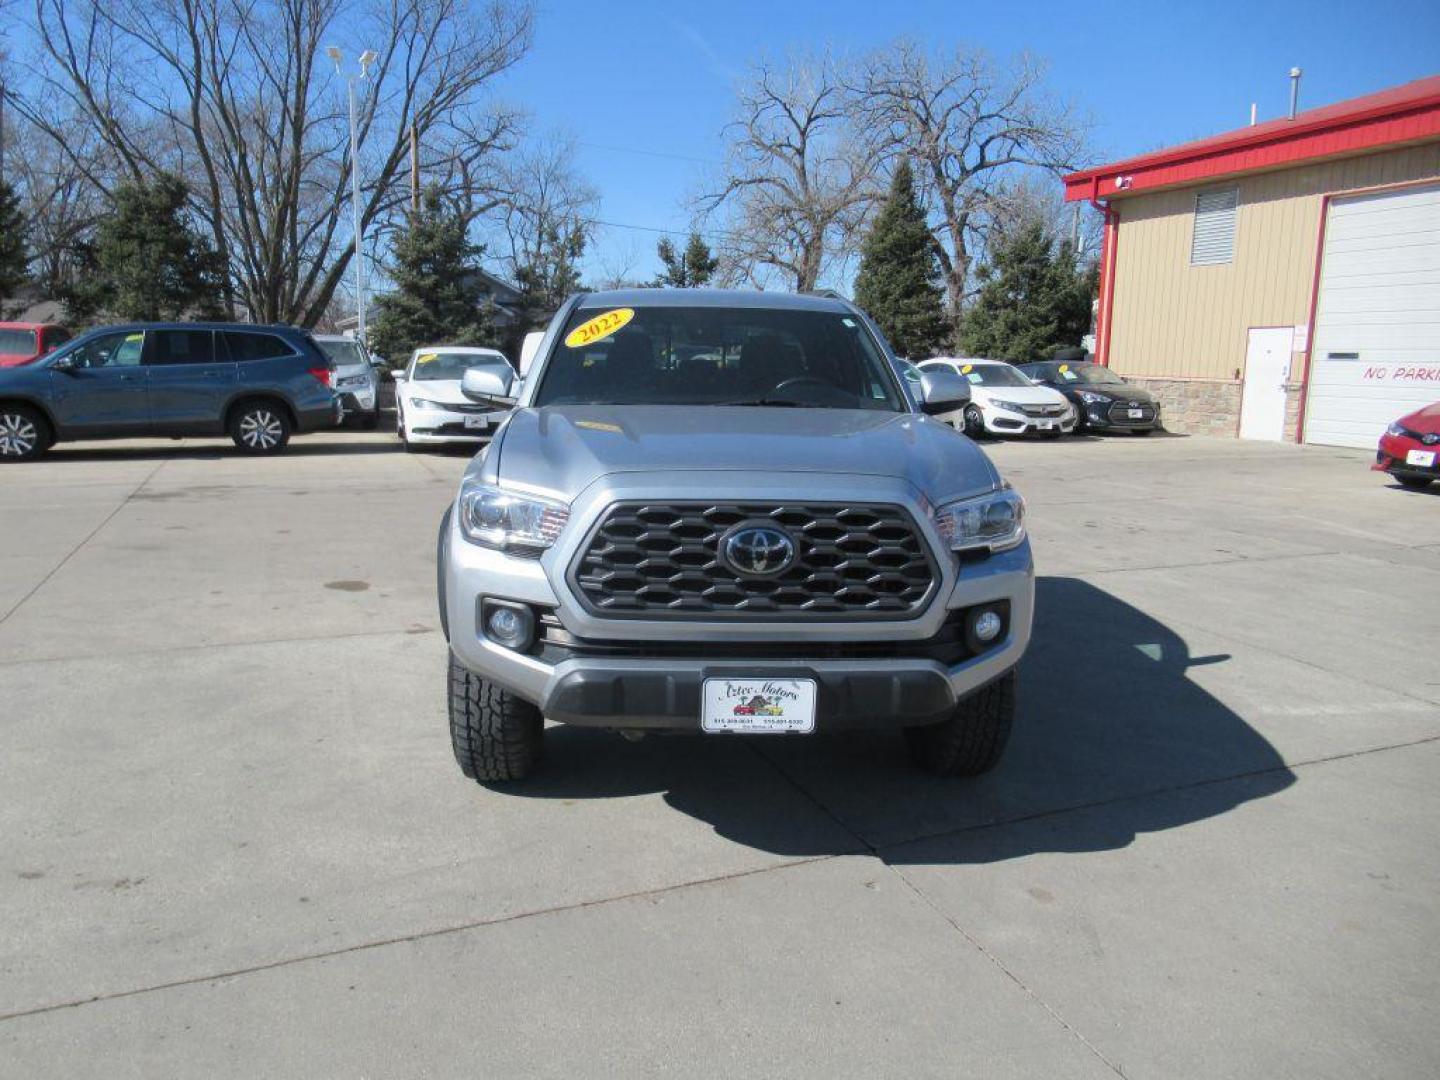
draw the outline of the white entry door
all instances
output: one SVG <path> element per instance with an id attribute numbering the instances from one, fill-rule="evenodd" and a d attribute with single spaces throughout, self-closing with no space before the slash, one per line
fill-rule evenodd
<path id="1" fill-rule="evenodd" d="M 1239 437 L 1246 439 L 1281 441 L 1284 433 L 1286 397 L 1285 386 L 1289 376 L 1294 334 L 1293 327 L 1249 329 L 1242 395 Z"/>

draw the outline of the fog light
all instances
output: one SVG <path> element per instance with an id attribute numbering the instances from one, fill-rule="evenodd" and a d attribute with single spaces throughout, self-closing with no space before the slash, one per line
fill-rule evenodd
<path id="1" fill-rule="evenodd" d="M 534 620 L 530 611 L 525 607 L 487 603 L 484 612 L 483 624 L 486 636 L 495 643 L 513 650 L 524 650 L 531 642 L 534 630 Z"/>
<path id="2" fill-rule="evenodd" d="M 997 613 L 990 609 L 983 609 L 973 617 L 972 630 L 977 641 L 989 644 L 1000 634 L 1003 628 L 1003 621 Z"/>

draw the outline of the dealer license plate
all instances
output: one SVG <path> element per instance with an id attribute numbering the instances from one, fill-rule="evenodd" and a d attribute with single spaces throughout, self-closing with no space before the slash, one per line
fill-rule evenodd
<path id="1" fill-rule="evenodd" d="M 1052 430 L 1054 426 L 1055 422 L 1050 420 L 1040 420 L 1036 422 L 1037 430 Z"/>
<path id="2" fill-rule="evenodd" d="M 704 681 L 702 691 L 702 730 L 708 733 L 809 733 L 815 730 L 816 683 L 810 679 L 749 679 L 711 678 Z"/>
<path id="3" fill-rule="evenodd" d="M 490 425 L 490 421 L 487 416 L 479 415 L 472 415 L 464 417 L 464 424 L 467 429 L 487 429 Z"/>
<path id="4" fill-rule="evenodd" d="M 1128 410 L 1128 417 L 1132 419 L 1142 419 L 1144 415 L 1143 409 L 1132 408 Z"/>
<path id="5" fill-rule="evenodd" d="M 1436 451 L 1408 450 L 1406 460 L 1407 465 L 1425 467 L 1433 467 L 1436 459 Z"/>

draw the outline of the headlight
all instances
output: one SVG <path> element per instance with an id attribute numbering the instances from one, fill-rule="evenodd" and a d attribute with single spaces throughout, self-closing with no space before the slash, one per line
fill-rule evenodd
<path id="1" fill-rule="evenodd" d="M 995 407 L 1018 413 L 1024 413 L 1024 405 L 1006 400 L 992 398 L 990 403 Z"/>
<path id="2" fill-rule="evenodd" d="M 1113 398 L 1105 394 L 1089 391 L 1081 390 L 1078 394 L 1084 402 L 1088 404 L 1107 404 L 1113 401 Z"/>
<path id="3" fill-rule="evenodd" d="M 430 409 L 446 409 L 450 407 L 444 403 L 417 397 L 410 397 L 408 402 L 412 407 L 423 410 Z"/>
<path id="4" fill-rule="evenodd" d="M 989 495 L 950 503 L 935 509 L 934 516 L 938 531 L 952 549 L 958 551 L 981 549 L 1001 551 L 1017 546 L 1024 538 L 1024 502 L 1019 494 L 1008 487 Z"/>
<path id="5" fill-rule="evenodd" d="M 1389 425 L 1386 430 L 1387 435 L 1400 437 L 1419 438 L 1418 434 L 1409 430 L 1400 423 L 1396 422 Z"/>
<path id="6" fill-rule="evenodd" d="M 536 554 L 550 547 L 559 535 L 569 517 L 569 508 L 564 504 L 531 496 L 524 496 L 475 481 L 466 481 L 460 492 L 460 526 L 466 539 L 479 545 L 522 554 Z"/>

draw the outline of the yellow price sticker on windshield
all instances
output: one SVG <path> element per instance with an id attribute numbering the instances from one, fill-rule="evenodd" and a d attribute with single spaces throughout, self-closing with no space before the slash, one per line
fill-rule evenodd
<path id="1" fill-rule="evenodd" d="M 135 343 L 143 341 L 143 333 L 134 333 L 126 336 L 125 341 L 128 343 Z"/>
<path id="2" fill-rule="evenodd" d="M 1065 373 L 1069 371 L 1069 364 L 1061 364 L 1057 370 L 1061 373 Z"/>
<path id="3" fill-rule="evenodd" d="M 634 317 L 635 311 L 630 308 L 613 309 L 591 319 L 572 330 L 565 338 L 564 343 L 567 348 L 573 349 L 580 348 L 604 339 L 627 325 Z"/>
<path id="4" fill-rule="evenodd" d="M 973 370 L 973 365 L 967 364 L 962 366 L 961 371 L 962 374 L 970 374 Z"/>
<path id="5" fill-rule="evenodd" d="M 427 353 L 417 356 L 416 361 L 417 364 L 426 364 L 435 361 L 437 358 L 438 354 L 434 353 Z"/>
<path id="6" fill-rule="evenodd" d="M 596 421 L 583 421 L 576 421 L 576 426 L 584 429 L 613 433 L 623 433 L 623 429 L 618 425 L 611 423 Z"/>

